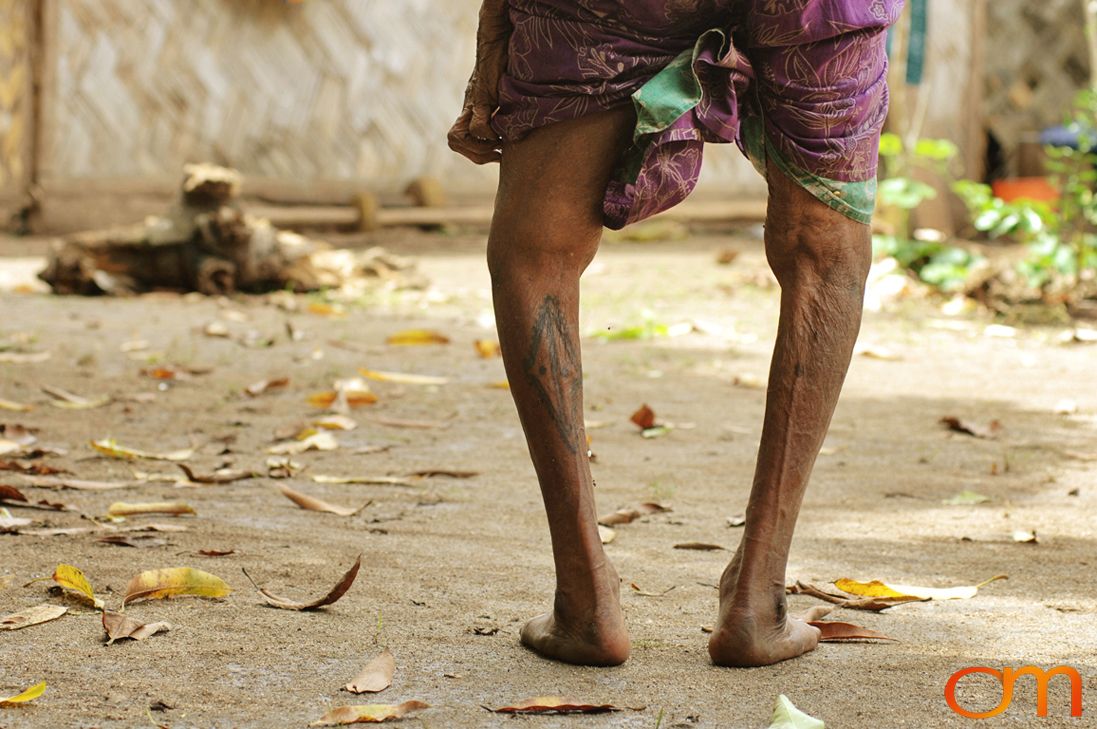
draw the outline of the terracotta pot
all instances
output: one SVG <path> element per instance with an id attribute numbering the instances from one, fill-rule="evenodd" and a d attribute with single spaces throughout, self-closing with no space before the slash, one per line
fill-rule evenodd
<path id="1" fill-rule="evenodd" d="M 1011 202 L 1022 199 L 1037 201 L 1054 202 L 1059 199 L 1059 191 L 1044 177 L 1020 177 L 998 180 L 992 183 L 992 190 L 994 195 L 1007 202 Z"/>

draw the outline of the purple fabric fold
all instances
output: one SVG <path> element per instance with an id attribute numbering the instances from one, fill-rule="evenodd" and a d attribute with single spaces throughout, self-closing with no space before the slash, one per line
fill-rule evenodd
<path id="1" fill-rule="evenodd" d="M 511 36 L 507 71 L 500 86 L 500 105 L 492 123 L 503 140 L 515 141 L 537 127 L 635 103 L 638 114 L 637 134 L 606 191 L 604 206 L 607 226 L 619 227 L 662 211 L 685 199 L 695 186 L 700 173 L 704 142 L 737 143 L 746 151 L 749 146 L 741 136 L 745 120 L 756 120 L 768 144 L 788 165 L 809 178 L 856 182 L 875 178 L 879 135 L 887 109 L 885 30 L 898 17 L 903 0 L 510 0 Z M 672 116 L 651 128 L 645 125 L 644 95 L 663 96 L 659 75 L 684 53 L 692 51 L 687 70 L 699 85 L 694 103 L 679 109 L 671 103 L 659 111 Z"/>

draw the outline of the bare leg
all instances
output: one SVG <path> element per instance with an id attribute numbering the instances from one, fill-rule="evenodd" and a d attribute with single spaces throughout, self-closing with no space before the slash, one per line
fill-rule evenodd
<path id="1" fill-rule="evenodd" d="M 629 137 L 633 114 L 630 108 L 545 127 L 504 148 L 496 207 L 488 247 L 496 319 L 506 370 L 543 495 L 551 536 L 556 573 L 554 610 L 530 621 L 521 632 L 522 643 L 546 657 L 584 665 L 617 665 L 627 660 L 630 646 L 619 602 L 619 577 L 605 556 L 599 537 L 583 419 L 582 377 L 578 316 L 580 276 L 594 257 L 602 232 L 601 200 L 613 166 Z"/>
<path id="2" fill-rule="evenodd" d="M 770 202 L 765 236 L 767 257 L 782 287 L 780 322 L 769 378 L 765 418 L 756 471 L 747 509 L 747 521 L 740 547 L 721 578 L 719 620 L 708 647 L 714 664 L 729 666 L 768 665 L 815 649 L 819 630 L 786 615 L 785 571 L 795 524 L 813 465 L 830 423 L 852 355 L 861 320 L 864 286 L 871 258 L 870 229 L 827 207 L 770 165 Z"/>

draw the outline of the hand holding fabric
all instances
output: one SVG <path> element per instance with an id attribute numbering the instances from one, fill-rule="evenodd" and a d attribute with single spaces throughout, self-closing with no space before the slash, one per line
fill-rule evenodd
<path id="1" fill-rule="evenodd" d="M 508 17 L 507 0 L 484 0 L 480 13 L 475 66 L 466 90 L 463 108 L 448 135 L 449 147 L 478 164 L 500 161 L 501 140 L 491 127 L 491 119 L 498 106 L 498 92 L 500 81 L 507 68 L 508 44 L 512 28 Z"/>

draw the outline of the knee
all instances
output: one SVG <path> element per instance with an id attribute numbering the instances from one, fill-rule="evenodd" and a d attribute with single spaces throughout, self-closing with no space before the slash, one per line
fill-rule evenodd
<path id="1" fill-rule="evenodd" d="M 601 234 L 601 225 L 583 225 L 548 219 L 538 216 L 501 216 L 497 213 L 489 237 L 487 251 L 488 268 L 493 280 L 525 274 L 579 276 L 591 262 L 596 254 Z"/>
<path id="2" fill-rule="evenodd" d="M 782 287 L 793 282 L 823 285 L 862 294 L 871 264 L 871 232 L 869 226 L 853 220 L 827 206 L 802 189 L 793 200 L 772 207 L 766 223 L 765 239 L 767 260 Z"/>

